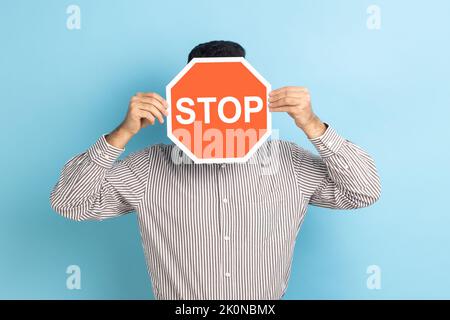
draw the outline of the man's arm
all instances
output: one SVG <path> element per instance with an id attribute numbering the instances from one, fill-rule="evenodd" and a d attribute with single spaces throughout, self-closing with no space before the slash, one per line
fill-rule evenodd
<path id="1" fill-rule="evenodd" d="M 152 93 L 147 94 L 139 93 L 131 99 L 128 112 L 124 121 L 109 135 L 100 137 L 95 144 L 85 152 L 71 159 L 64 167 L 57 183 L 51 193 L 50 200 L 52 208 L 63 216 L 75 220 L 101 219 L 113 217 L 127 213 L 136 209 L 142 199 L 148 179 L 149 165 L 149 148 L 133 154 L 123 160 L 117 161 L 118 156 L 122 153 L 126 144 L 140 129 L 154 123 L 156 118 L 163 123 L 163 116 L 167 115 L 167 104 L 163 98 L 156 94 Z"/>
<path id="2" fill-rule="evenodd" d="M 53 209 L 64 217 L 74 220 L 98 220 L 118 216 L 135 210 L 141 200 L 146 183 L 144 174 L 148 171 L 148 149 L 132 155 L 123 160 L 116 160 L 123 150 L 109 144 L 103 135 L 85 152 L 71 159 L 64 167 L 50 197 L 50 202 Z"/>
<path id="3" fill-rule="evenodd" d="M 328 208 L 343 209 L 350 209 L 364 207 L 372 204 L 380 198 L 381 186 L 374 161 L 364 150 L 337 134 L 334 129 L 323 123 L 312 111 L 309 92 L 305 87 L 284 87 L 271 92 L 269 109 L 273 112 L 286 112 L 294 119 L 296 124 L 307 136 L 317 149 L 320 156 L 316 156 L 292 143 L 292 159 L 298 185 L 303 194 L 311 204 Z"/>
<path id="4" fill-rule="evenodd" d="M 337 134 L 333 127 L 328 127 L 323 135 L 310 140 L 318 151 L 320 156 L 316 156 L 292 143 L 293 164 L 298 186 L 302 192 L 312 205 L 336 209 L 354 209 L 369 206 L 378 200 L 381 191 L 380 182 L 374 161 L 364 150 Z"/>

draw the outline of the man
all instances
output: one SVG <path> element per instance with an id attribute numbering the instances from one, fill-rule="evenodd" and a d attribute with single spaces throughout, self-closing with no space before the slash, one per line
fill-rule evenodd
<path id="1" fill-rule="evenodd" d="M 301 87 L 284 87 L 270 92 L 269 106 L 270 112 L 287 112 L 316 148 L 320 156 L 315 156 L 292 142 L 278 141 L 278 167 L 269 174 L 262 174 L 264 164 L 251 160 L 242 164 L 211 164 L 175 163 L 172 159 L 174 145 L 157 144 L 135 153 L 122 160 L 117 160 L 130 139 L 143 128 L 158 121 L 162 123 L 167 113 L 167 102 L 157 93 L 139 93 L 131 99 L 125 120 L 111 133 L 101 137 L 85 152 L 71 159 L 65 166 L 51 196 L 51 206 L 62 216 L 75 220 L 102 219 L 119 216 L 135 210 L 137 214 L 143 246 L 156 299 L 280 299 L 284 294 L 288 283 L 295 240 L 303 220 L 308 204 L 335 209 L 355 209 L 373 204 L 380 196 L 380 183 L 373 160 L 360 148 L 342 137 L 331 127 L 321 121 L 312 111 L 308 89 Z M 198 45 L 189 53 L 189 60 L 195 57 L 245 57 L 245 50 L 238 44 L 226 41 L 215 41 Z M 256 155 L 275 142 L 269 140 L 260 147 Z"/>

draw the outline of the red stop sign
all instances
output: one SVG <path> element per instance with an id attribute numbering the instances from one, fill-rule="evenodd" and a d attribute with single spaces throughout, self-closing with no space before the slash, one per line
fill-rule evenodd
<path id="1" fill-rule="evenodd" d="M 169 114 L 167 118 L 168 137 L 196 163 L 244 162 L 249 159 L 259 146 L 271 135 L 271 117 L 267 105 L 270 84 L 243 58 L 195 58 L 188 64 L 182 70 L 166 87 L 166 96 L 169 106 Z"/>

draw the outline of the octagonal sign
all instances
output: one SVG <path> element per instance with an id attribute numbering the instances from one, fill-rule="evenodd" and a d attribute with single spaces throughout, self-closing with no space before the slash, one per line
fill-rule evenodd
<path id="1" fill-rule="evenodd" d="M 170 139 L 196 163 L 246 162 L 271 133 L 271 117 L 268 107 L 268 95 L 271 89 L 270 84 L 243 58 L 194 58 L 183 69 L 166 87 L 166 97 L 169 105 L 167 121 L 167 132 Z"/>

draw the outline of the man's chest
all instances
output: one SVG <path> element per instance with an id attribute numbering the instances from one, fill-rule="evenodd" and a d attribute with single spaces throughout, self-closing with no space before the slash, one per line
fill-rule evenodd
<path id="1" fill-rule="evenodd" d="M 302 222 L 303 210 L 302 197 L 298 194 L 293 175 L 287 170 L 270 170 L 258 164 L 229 164 L 223 165 L 210 164 L 202 165 L 161 166 L 158 171 L 160 185 L 149 185 L 146 198 L 146 208 L 140 212 L 140 216 L 159 226 L 162 233 L 173 233 L 177 229 L 181 235 L 185 230 L 206 233 L 198 236 L 236 237 L 244 241 L 263 241 L 273 239 L 284 239 L 294 237 L 297 226 Z"/>

